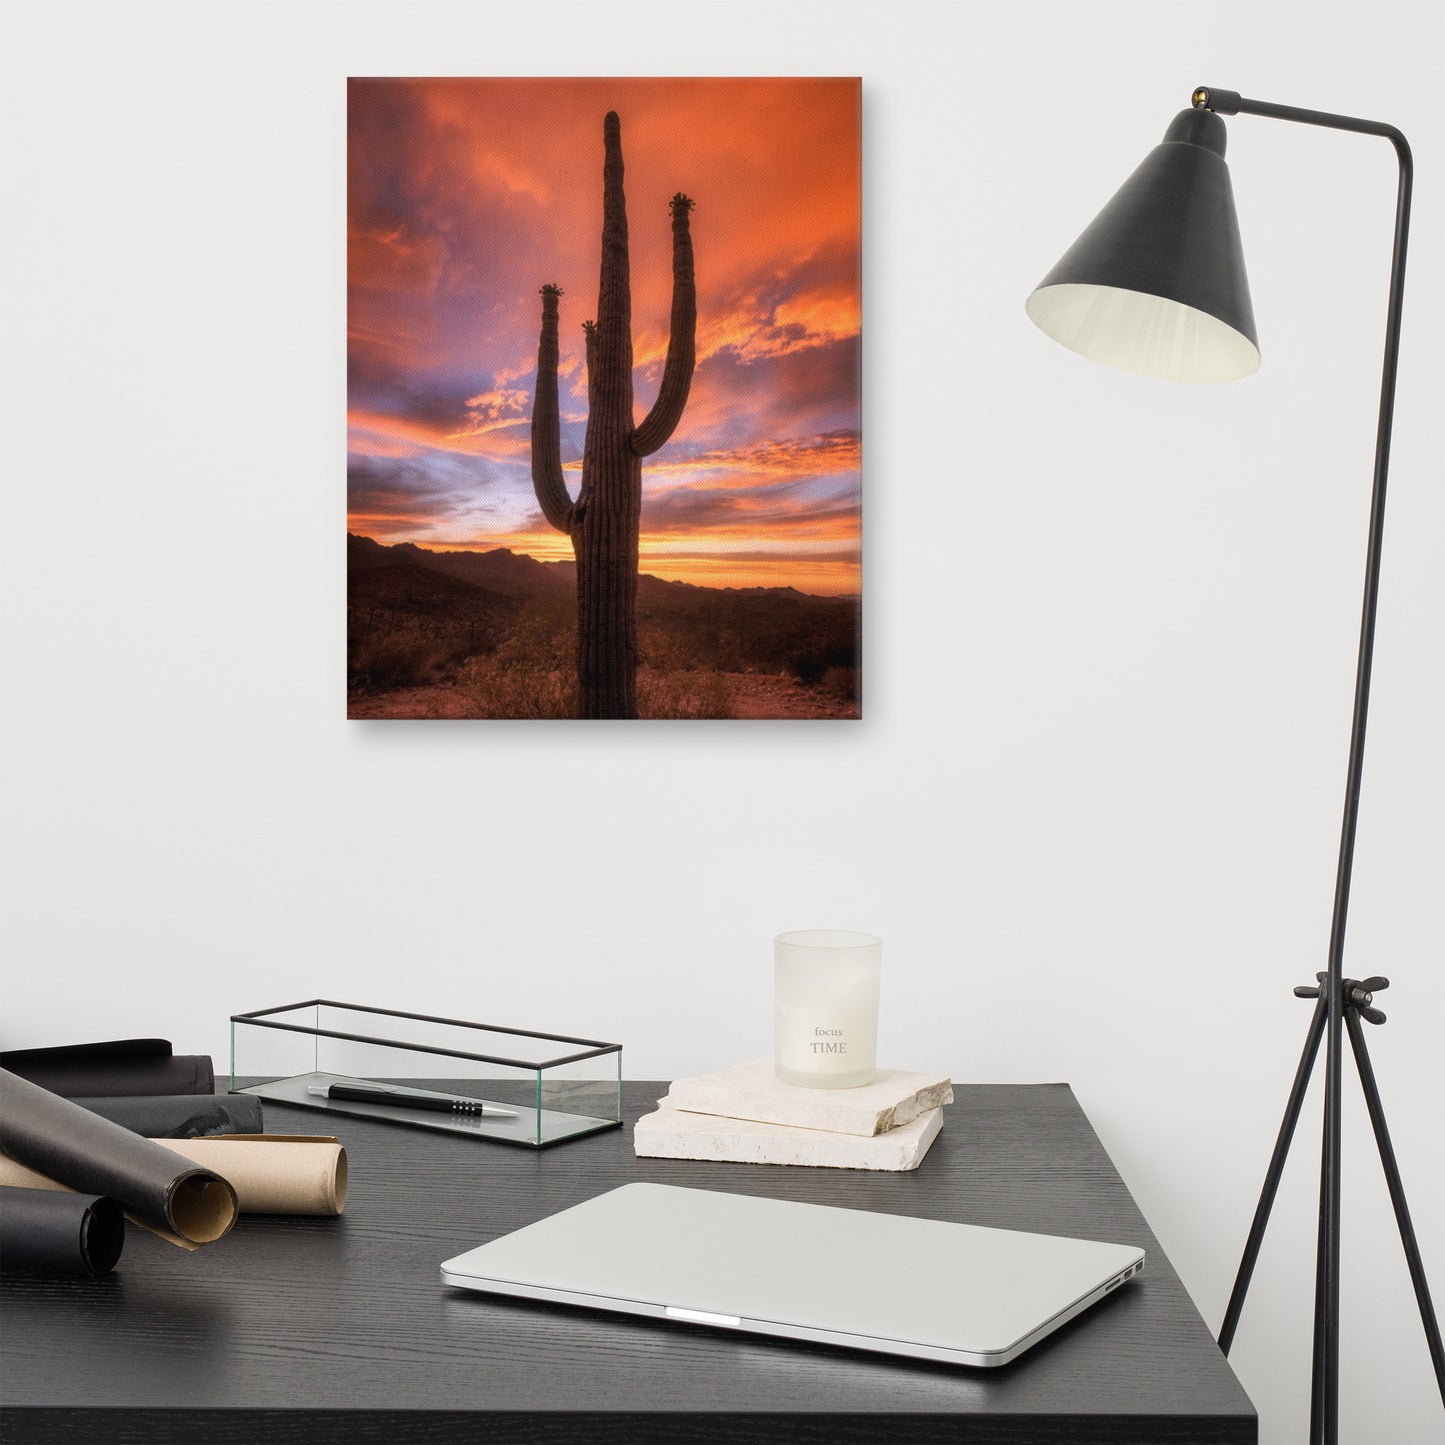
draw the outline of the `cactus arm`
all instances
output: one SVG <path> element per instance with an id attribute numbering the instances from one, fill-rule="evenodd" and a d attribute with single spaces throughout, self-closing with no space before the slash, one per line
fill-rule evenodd
<path id="1" fill-rule="evenodd" d="M 589 430 L 591 426 L 591 418 L 596 408 L 598 364 L 597 333 L 595 321 L 584 321 L 586 371 L 587 375 Z M 580 526 L 585 516 L 589 493 L 589 472 L 584 463 L 583 474 L 573 513 L 573 526 Z"/>
<path id="2" fill-rule="evenodd" d="M 595 400 L 597 364 L 597 349 L 596 324 L 590 320 L 583 323 L 585 338 L 585 355 L 587 371 L 589 412 Z"/>
<path id="3" fill-rule="evenodd" d="M 574 509 L 564 482 L 560 453 L 560 430 L 558 388 L 559 343 L 558 338 L 558 299 L 561 290 L 553 284 L 542 287 L 543 313 L 531 424 L 531 469 L 535 494 L 546 521 L 560 532 L 571 533 Z"/>
<path id="4" fill-rule="evenodd" d="M 680 419 L 688 396 L 695 364 L 696 294 L 693 256 L 688 217 L 694 202 L 679 192 L 671 202 L 673 233 L 673 294 L 669 345 L 661 387 L 656 403 L 631 438 L 631 450 L 639 457 L 653 454 L 670 438 Z"/>

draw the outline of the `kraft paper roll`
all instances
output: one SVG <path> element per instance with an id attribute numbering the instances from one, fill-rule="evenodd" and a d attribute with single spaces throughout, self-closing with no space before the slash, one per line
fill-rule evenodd
<path id="1" fill-rule="evenodd" d="M 334 1136 L 261 1136 L 149 1141 L 220 1176 L 235 1190 L 240 1214 L 339 1215 L 344 1208 L 348 1176 L 346 1152 Z M 67 1186 L 0 1154 L 0 1187 L 17 1186 L 32 1190 L 67 1190 Z"/>
<path id="2" fill-rule="evenodd" d="M 215 1172 L 234 1186 L 241 1214 L 340 1215 L 344 1209 L 348 1179 L 347 1153 L 334 1136 L 231 1135 L 222 1137 L 154 1141 Z"/>
<path id="3" fill-rule="evenodd" d="M 0 1148 L 14 1162 L 77 1193 L 115 1197 L 132 1220 L 189 1249 L 222 1238 L 233 1227 L 237 1214 L 235 1190 L 224 1178 L 179 1158 L 167 1149 L 1 1068 L 0 1071 Z"/>
<path id="4" fill-rule="evenodd" d="M 125 1220 L 119 1204 L 112 1198 L 19 1187 L 0 1187 L 0 1270 L 87 1275 L 109 1273 L 121 1255 L 125 1235 Z"/>
<path id="5" fill-rule="evenodd" d="M 211 1057 L 174 1055 L 170 1041 L 159 1039 L 134 1039 L 0 1052 L 0 1067 L 65 1097 L 201 1094 L 214 1094 L 214 1071 Z"/>
<path id="6" fill-rule="evenodd" d="M 261 1098 L 247 1094 L 197 1095 L 186 1094 L 75 1098 L 75 1103 L 136 1133 L 152 1139 L 185 1139 L 235 1134 L 261 1134 L 264 1128 Z"/>

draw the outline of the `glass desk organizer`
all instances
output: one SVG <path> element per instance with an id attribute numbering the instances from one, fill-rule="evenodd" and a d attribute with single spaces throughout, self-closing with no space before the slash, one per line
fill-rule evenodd
<path id="1" fill-rule="evenodd" d="M 317 999 L 231 1017 L 231 1091 L 295 1106 L 538 1149 L 621 1125 L 621 1045 Z"/>

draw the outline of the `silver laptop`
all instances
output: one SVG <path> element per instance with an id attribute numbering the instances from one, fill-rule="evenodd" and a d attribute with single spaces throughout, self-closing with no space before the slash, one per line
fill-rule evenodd
<path id="1" fill-rule="evenodd" d="M 1002 1366 L 1144 1269 L 1144 1252 L 1136 1247 L 637 1182 L 596 1197 L 442 1263 L 442 1282 L 456 1287 L 973 1366 Z"/>

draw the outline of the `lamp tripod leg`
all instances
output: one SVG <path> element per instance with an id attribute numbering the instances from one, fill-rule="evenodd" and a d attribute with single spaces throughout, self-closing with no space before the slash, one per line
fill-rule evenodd
<path id="1" fill-rule="evenodd" d="M 1321 989 L 1279 1132 L 1218 1339 L 1219 1348 L 1227 1355 L 1231 1347 L 1281 1178 L 1326 1024 L 1328 1001 Z"/>
<path id="2" fill-rule="evenodd" d="M 1330 1300 L 1328 1286 L 1330 1233 L 1327 1225 L 1331 1190 L 1331 1145 L 1332 1123 L 1328 1106 L 1328 1077 L 1326 1084 L 1327 1101 L 1324 1119 L 1321 1162 L 1320 1204 L 1316 1270 L 1311 1385 L 1310 1445 L 1334 1445 L 1337 1438 L 1337 1423 L 1333 1433 L 1328 1422 L 1330 1414 L 1330 1386 L 1328 1365 Z"/>
<path id="3" fill-rule="evenodd" d="M 1346 1009 L 1345 1020 L 1367 1107 L 1377 1143 L 1408 1266 L 1414 1288 L 1442 1402 L 1445 1402 L 1445 1350 L 1424 1271 L 1424 1267 L 1407 1204 L 1381 1101 L 1359 1018 L 1354 1009 Z"/>

